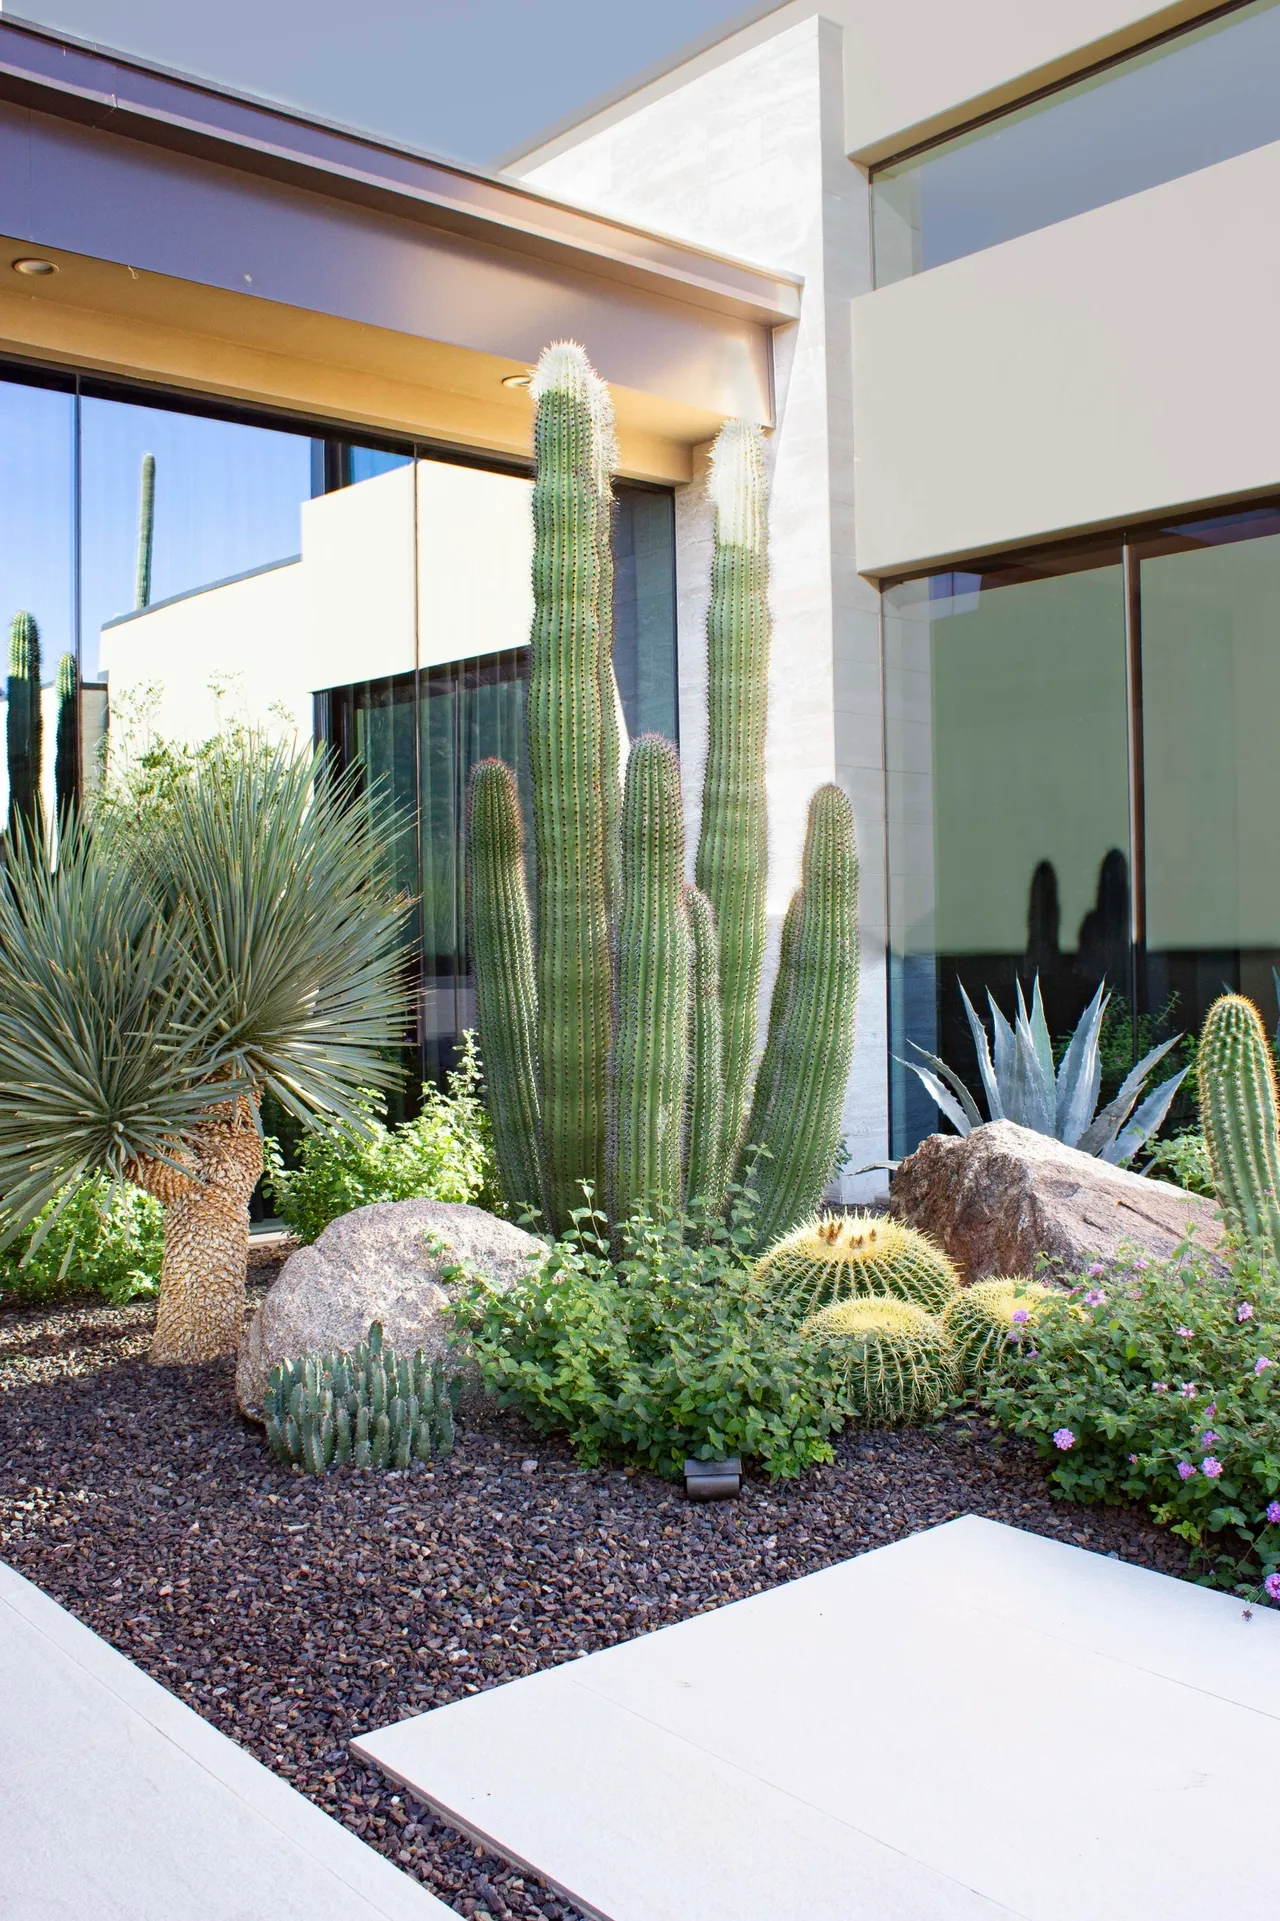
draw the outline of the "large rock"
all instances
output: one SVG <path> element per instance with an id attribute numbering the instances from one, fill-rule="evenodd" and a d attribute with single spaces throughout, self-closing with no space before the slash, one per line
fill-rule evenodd
<path id="1" fill-rule="evenodd" d="M 891 1186 L 890 1211 L 897 1219 L 932 1236 L 951 1256 L 968 1282 L 992 1276 L 1033 1272 L 1039 1255 L 1047 1256 L 1060 1278 L 1076 1274 L 1095 1261 L 1111 1263 L 1124 1243 L 1150 1258 L 1166 1258 L 1190 1233 L 1206 1250 L 1219 1247 L 1223 1231 L 1213 1202 L 1170 1185 L 1117 1168 L 1040 1133 L 1001 1121 L 977 1127 L 969 1136 L 933 1135 L 900 1165 Z"/>
<path id="2" fill-rule="evenodd" d="M 463 1265 L 506 1288 L 525 1275 L 545 1252 L 544 1242 L 476 1206 L 419 1199 L 363 1206 L 331 1222 L 314 1242 L 291 1254 L 244 1332 L 238 1360 L 235 1389 L 243 1412 L 258 1418 L 272 1365 L 313 1350 L 350 1349 L 365 1337 L 372 1321 L 381 1322 L 387 1342 L 410 1354 L 421 1346 L 430 1357 L 445 1350 L 450 1323 L 443 1311 L 465 1283 L 446 1277 L 445 1269 Z"/>

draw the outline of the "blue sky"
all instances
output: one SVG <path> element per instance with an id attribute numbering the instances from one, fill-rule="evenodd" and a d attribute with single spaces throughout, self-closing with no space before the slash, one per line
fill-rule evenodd
<path id="1" fill-rule="evenodd" d="M 68 32 L 435 151 L 483 164 L 711 30 L 742 15 L 745 0 L 480 0 L 250 0 L 14 0 L 9 11 Z"/>

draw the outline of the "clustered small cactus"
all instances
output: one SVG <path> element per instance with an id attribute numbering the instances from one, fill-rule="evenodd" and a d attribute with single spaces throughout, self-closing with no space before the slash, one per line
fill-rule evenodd
<path id="1" fill-rule="evenodd" d="M 283 1465 L 318 1475 L 349 1463 L 359 1468 L 408 1468 L 412 1461 L 426 1462 L 451 1452 L 454 1442 L 454 1412 L 461 1384 L 457 1374 L 447 1380 L 442 1358 L 429 1362 L 421 1348 L 408 1360 L 384 1343 L 382 1326 L 375 1322 L 355 1351 L 314 1353 L 272 1367 L 263 1407 L 269 1445 Z"/>
<path id="2" fill-rule="evenodd" d="M 992 1278 L 962 1289 L 944 1311 L 942 1324 L 955 1345 L 962 1376 L 967 1384 L 979 1384 L 999 1373 L 1010 1356 L 1033 1346 L 1031 1332 L 1035 1322 L 1058 1296 L 1053 1289 L 1023 1276 Z"/>
<path id="3" fill-rule="evenodd" d="M 940 1320 L 912 1302 L 883 1297 L 836 1301 L 805 1321 L 801 1333 L 827 1350 L 841 1411 L 872 1425 L 912 1424 L 928 1418 L 958 1389 L 960 1378 L 956 1348 Z"/>
<path id="4" fill-rule="evenodd" d="M 887 1296 L 912 1302 L 932 1313 L 943 1313 L 959 1292 L 959 1277 L 947 1254 L 925 1235 L 890 1218 L 863 1213 L 844 1215 L 822 1213 L 774 1244 L 757 1264 L 756 1274 L 782 1311 L 804 1319 L 830 1303 L 858 1297 Z"/>

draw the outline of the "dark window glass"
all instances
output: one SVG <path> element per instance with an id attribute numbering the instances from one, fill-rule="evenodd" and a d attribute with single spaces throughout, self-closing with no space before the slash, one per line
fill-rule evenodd
<path id="1" fill-rule="evenodd" d="M 1068 1032 L 1101 979 L 1125 993 L 1129 984 L 1129 873 L 1125 622 L 1120 551 L 1115 546 L 970 574 L 948 574 L 890 589 L 884 596 L 891 924 L 890 966 L 892 1055 L 909 1055 L 908 1041 L 942 1055 L 976 1089 L 976 1060 L 959 989 L 984 1011 L 988 989 L 1009 1015 L 1019 979 L 1028 990 L 1038 974 L 1052 1033 Z M 894 1153 L 907 1152 L 938 1125 L 936 1111 L 917 1078 L 896 1062 L 891 1066 Z"/>
<path id="2" fill-rule="evenodd" d="M 1280 3 L 1258 0 L 921 153 L 872 172 L 876 284 L 881 286 L 1280 139 Z"/>
<path id="3" fill-rule="evenodd" d="M 671 493 L 620 484 L 613 534 L 614 562 L 614 668 L 629 737 L 652 732 L 678 742 L 676 639 L 674 579 L 674 503 Z"/>

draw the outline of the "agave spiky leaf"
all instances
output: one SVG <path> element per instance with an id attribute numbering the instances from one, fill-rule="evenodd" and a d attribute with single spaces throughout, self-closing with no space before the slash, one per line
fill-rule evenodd
<path id="1" fill-rule="evenodd" d="M 960 990 L 978 1061 L 979 1071 L 988 1105 L 989 1116 L 993 1120 L 1005 1118 L 999 1083 L 992 1058 L 985 1028 L 976 1013 L 962 984 Z"/>
<path id="2" fill-rule="evenodd" d="M 927 1066 L 895 1058 L 918 1076 L 934 1099 L 941 1112 L 951 1121 L 957 1132 L 963 1136 L 982 1123 L 982 1116 L 968 1092 L 951 1069 L 937 1056 L 928 1052 L 913 1042 L 909 1042 L 922 1056 Z"/>
<path id="3" fill-rule="evenodd" d="M 988 989 L 988 1001 L 993 1023 L 992 1044 L 995 1076 L 1002 1092 L 1006 1113 L 1008 1109 L 1007 1094 L 1012 1078 L 1016 1053 L 1014 1030 L 1006 1019 Z"/>
<path id="4" fill-rule="evenodd" d="M 1177 1043 L 1181 1036 L 1174 1036 L 1149 1052 L 1130 1072 L 1113 1100 L 1100 1112 L 1079 1142 L 1081 1150 L 1109 1160 L 1115 1157 L 1107 1151 L 1112 1148 L 1120 1129 L 1127 1120 L 1142 1091 L 1152 1069 Z"/>
<path id="5" fill-rule="evenodd" d="M 1110 997 L 1102 983 L 1078 1023 L 1059 1068 L 1057 1077 L 1056 1132 L 1058 1138 L 1073 1146 L 1079 1142 L 1095 1111 L 1101 1080 L 1100 1039 L 1103 1021 Z"/>
<path id="6" fill-rule="evenodd" d="M 1039 1021 L 1029 1015 L 1019 982 L 1017 993 L 1017 1016 L 1015 1026 L 1015 1052 L 1011 1085 L 1006 1110 L 1010 1119 L 1035 1131 L 1053 1135 L 1056 1098 L 1051 1051 L 1037 989 L 1032 1006 Z M 1046 1048 L 1048 1055 L 1048 1068 L 1045 1060 Z"/>
<path id="7" fill-rule="evenodd" d="M 1100 1157 L 1117 1164 L 1127 1161 L 1143 1147 L 1148 1139 L 1159 1130 L 1189 1069 L 1185 1068 L 1156 1088 L 1137 1109 L 1128 1125 L 1123 1128 L 1110 1149 Z"/>

